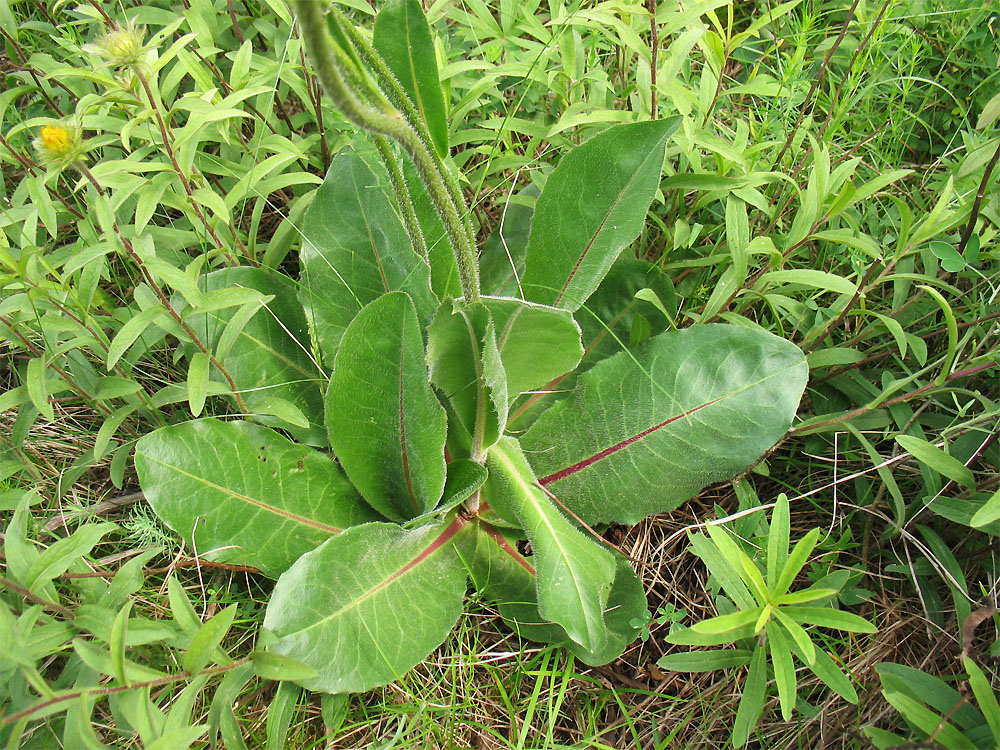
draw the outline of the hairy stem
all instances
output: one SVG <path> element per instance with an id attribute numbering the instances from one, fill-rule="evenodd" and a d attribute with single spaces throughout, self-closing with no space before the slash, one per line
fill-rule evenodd
<path id="1" fill-rule="evenodd" d="M 381 158 L 387 169 L 391 183 L 401 210 L 404 224 L 414 250 L 424 258 L 428 260 L 428 247 L 417 217 L 414 205 L 405 181 L 404 175 L 385 138 L 377 135 L 373 140 Z"/>
<path id="2" fill-rule="evenodd" d="M 397 112 L 391 113 L 380 112 L 365 104 L 345 80 L 343 71 L 352 64 L 333 43 L 326 30 L 320 4 L 310 0 L 295 0 L 293 4 L 300 22 L 299 27 L 309 55 L 316 68 L 316 73 L 327 94 L 345 117 L 353 124 L 371 134 L 386 136 L 396 141 L 413 161 L 444 224 L 454 249 L 465 300 L 469 304 L 480 299 L 478 266 L 474 247 L 466 230 L 465 224 L 442 175 L 444 168 L 436 154 L 425 146 L 416 132 Z"/>

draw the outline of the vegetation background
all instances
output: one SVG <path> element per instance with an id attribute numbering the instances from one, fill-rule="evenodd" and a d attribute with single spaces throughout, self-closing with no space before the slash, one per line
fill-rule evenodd
<path id="1" fill-rule="evenodd" d="M 634 342 L 665 326 L 719 320 L 763 327 L 800 345 L 808 354 L 812 378 L 794 430 L 764 462 L 733 484 L 710 489 L 676 512 L 604 534 L 635 560 L 653 610 L 640 638 L 616 664 L 590 669 L 563 650 L 518 640 L 485 604 L 466 613 L 446 645 L 406 678 L 366 695 L 323 699 L 244 669 L 272 583 L 248 570 L 201 561 L 149 513 L 137 488 L 130 449 L 146 431 L 202 413 L 227 413 L 223 386 L 186 369 L 176 352 L 177 324 L 154 319 L 158 288 L 196 299 L 198 274 L 225 264 L 261 264 L 297 275 L 298 225 L 333 156 L 351 139 L 351 129 L 321 95 L 283 0 L 0 1 L 0 512 L 4 531 L 0 607 L 0 740 L 8 747 L 204 747 L 621 748 L 726 747 L 743 699 L 764 712 L 748 739 L 756 747 L 988 747 L 1000 738 L 998 614 L 1000 285 L 997 236 L 1000 225 L 1000 15 L 979 0 L 727 1 L 441 0 L 425 3 L 449 106 L 453 162 L 461 170 L 488 268 L 507 242 L 523 242 L 533 195 L 564 150 L 613 123 L 682 114 L 684 123 L 671 140 L 661 192 L 631 253 L 658 264 L 672 282 L 657 298 L 639 297 L 624 337 Z M 837 580 L 841 605 L 878 626 L 871 636 L 813 628 L 808 635 L 840 661 L 860 699 L 851 704 L 807 670 L 799 670 L 796 714 L 783 721 L 773 675 L 763 689 L 747 685 L 744 667 L 677 672 L 656 663 L 686 650 L 665 640 L 676 629 L 734 608 L 685 535 L 714 519 L 726 519 L 746 554 L 763 567 L 772 505 L 781 492 L 789 497 L 792 540 L 822 530 L 800 581 Z M 368 34 L 377 8 L 362 0 L 339 3 Z M 201 624 L 234 603 L 236 618 L 213 630 Z M 132 23 L 133 42 L 109 46 L 107 34 Z M 145 75 L 122 72 L 115 61 L 133 52 Z"/>

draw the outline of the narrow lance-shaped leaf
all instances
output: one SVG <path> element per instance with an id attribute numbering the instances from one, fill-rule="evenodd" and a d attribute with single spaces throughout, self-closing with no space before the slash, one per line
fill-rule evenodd
<path id="1" fill-rule="evenodd" d="M 423 659 L 444 640 L 461 613 L 466 584 L 466 570 L 454 548 L 455 538 L 468 527 L 468 521 L 459 515 L 449 523 L 408 531 L 391 524 L 373 523 L 349 529 L 303 557 L 279 578 L 266 612 L 264 626 L 279 638 L 268 650 L 289 656 L 317 670 L 318 677 L 299 681 L 307 689 L 333 693 L 358 692 L 395 681 Z"/>
<path id="2" fill-rule="evenodd" d="M 511 438 L 504 438 L 490 449 L 487 462 L 490 475 L 483 497 L 503 515 L 513 514 L 524 529 L 532 546 L 537 571 L 539 608 L 543 617 L 562 626 L 571 638 L 589 651 L 597 653 L 606 647 L 608 635 L 603 615 L 617 568 L 612 553 L 586 537 L 570 523 L 534 483 L 534 478 L 517 442 Z"/>
<path id="3" fill-rule="evenodd" d="M 406 291 L 413 300 L 421 323 L 426 323 L 438 305 L 430 286 L 430 271 L 426 261 L 414 251 L 400 218 L 386 191 L 388 177 L 371 148 L 354 148 L 336 156 L 304 219 L 303 228 L 304 239 L 301 254 L 303 287 L 299 297 L 326 362 L 332 362 L 344 331 L 362 307 L 389 291 Z"/>
<path id="4" fill-rule="evenodd" d="M 789 429 L 807 379 L 807 367 L 801 351 L 789 342 L 762 331 L 723 325 L 703 325 L 653 336 L 637 353 L 623 352 L 595 366 L 580 378 L 576 391 L 543 414 L 521 439 L 538 480 L 590 524 L 605 521 L 636 523 L 648 514 L 672 509 L 710 483 L 729 479 L 751 465 Z"/>
<path id="5" fill-rule="evenodd" d="M 448 130 L 445 111 L 445 103 L 440 84 L 433 42 L 428 24 L 418 0 L 387 0 L 376 17 L 373 40 L 375 47 L 399 81 L 426 124 L 436 150 L 442 158 L 448 155 Z"/>
<path id="6" fill-rule="evenodd" d="M 429 384 L 420 325 L 411 299 L 402 292 L 385 294 L 366 306 L 349 325 L 342 338 L 326 399 L 326 418 L 331 444 L 344 470 L 368 502 L 386 517 L 402 521 L 432 509 L 442 495 L 446 476 L 444 452 L 447 430 L 445 412 Z"/>
<path id="7" fill-rule="evenodd" d="M 549 178 L 536 204 L 526 255 L 525 271 L 521 285 L 528 299 L 575 311 L 597 287 L 624 247 L 638 236 L 659 182 L 667 139 L 679 124 L 679 118 L 618 125 L 602 132 L 566 155 Z"/>
<path id="8" fill-rule="evenodd" d="M 296 444 L 268 428 L 245 422 L 224 422 L 214 419 L 203 419 L 160 429 L 140 439 L 136 446 L 135 461 L 143 491 L 154 510 L 166 524 L 184 536 L 191 550 L 209 559 L 252 566 L 271 576 L 277 576 L 298 558 L 344 528 L 375 519 L 375 514 L 366 506 L 336 463 L 317 451 Z"/>

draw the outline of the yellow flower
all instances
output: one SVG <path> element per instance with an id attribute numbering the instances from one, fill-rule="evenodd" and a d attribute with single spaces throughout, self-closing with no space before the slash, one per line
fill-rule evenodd
<path id="1" fill-rule="evenodd" d="M 83 153 L 80 126 L 73 124 L 54 123 L 43 126 L 38 137 L 33 142 L 34 147 L 41 161 L 48 166 L 61 169 L 78 162 Z"/>
<path id="2" fill-rule="evenodd" d="M 47 125 L 42 128 L 41 137 L 43 148 L 49 153 L 54 156 L 61 156 L 66 154 L 71 148 L 71 137 L 69 132 L 66 128 L 59 126 Z"/>

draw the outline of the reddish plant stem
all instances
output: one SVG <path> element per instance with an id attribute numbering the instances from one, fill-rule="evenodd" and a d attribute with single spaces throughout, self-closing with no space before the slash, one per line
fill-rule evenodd
<path id="1" fill-rule="evenodd" d="M 152 277 L 148 272 L 143 262 L 134 249 L 130 240 L 123 235 L 115 221 L 113 229 L 127 252 L 137 266 L 146 282 L 154 291 L 163 307 L 197 347 L 221 373 L 228 383 L 239 408 L 242 413 L 247 413 L 247 408 L 233 379 L 226 368 L 222 364 L 209 350 L 173 307 L 162 288 Z M 106 197 L 106 192 L 86 166 L 77 163 L 76 168 L 86 177 L 102 197 Z"/>
<path id="2" fill-rule="evenodd" d="M 26 588 L 5 577 L 0 576 L 0 587 L 17 593 L 27 600 L 40 605 L 45 609 L 59 614 L 68 619 L 72 619 L 74 616 L 71 610 L 57 603 L 48 600 L 35 594 Z"/>
<path id="3" fill-rule="evenodd" d="M 153 112 L 159 127 L 165 150 L 172 165 L 182 184 L 183 188 L 189 199 L 195 214 L 230 265 L 235 266 L 239 265 L 208 220 L 194 196 L 191 184 L 178 162 L 172 146 L 172 139 L 148 80 L 141 70 L 135 67 L 134 72 L 146 95 L 150 107 Z M 233 229 L 233 233 L 241 252 L 247 256 L 246 250 Z"/>

